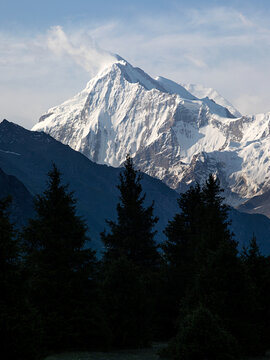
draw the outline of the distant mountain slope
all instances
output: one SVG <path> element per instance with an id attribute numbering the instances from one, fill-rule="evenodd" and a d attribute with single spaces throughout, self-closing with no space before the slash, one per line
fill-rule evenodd
<path id="1" fill-rule="evenodd" d="M 210 99 L 214 101 L 218 104 L 222 106 L 227 108 L 230 112 L 232 114 L 236 117 L 238 118 L 242 116 L 242 114 L 226 99 L 222 96 L 214 89 L 205 87 L 199 84 L 181 84 L 186 90 L 194 95 L 198 98 L 200 99 L 208 97 Z"/>
<path id="2" fill-rule="evenodd" d="M 75 192 L 75 196 L 78 200 L 78 212 L 86 219 L 90 233 L 96 247 L 100 247 L 99 234 L 106 227 L 105 218 L 111 219 L 116 216 L 115 211 L 119 196 L 118 190 L 116 187 L 119 181 L 120 168 L 113 168 L 106 165 L 99 165 L 94 163 L 80 153 L 73 150 L 68 146 L 64 145 L 45 133 L 35 132 L 29 131 L 19 126 L 4 120 L 0 125 L 0 166 L 7 174 L 15 176 L 25 185 L 32 195 L 42 192 L 46 185 L 47 176 L 46 175 L 54 161 L 63 174 L 63 181 L 70 184 L 69 188 Z M 142 182 L 143 188 L 147 195 L 145 203 L 149 204 L 155 201 L 155 214 L 160 218 L 157 228 L 159 232 L 158 238 L 161 239 L 163 230 L 167 223 L 174 215 L 177 210 L 177 193 L 158 180 L 144 174 Z"/>
<path id="3" fill-rule="evenodd" d="M 26 225 L 27 221 L 29 217 L 33 216 L 34 212 L 33 207 L 33 197 L 27 189 L 22 182 L 19 181 L 16 177 L 11 175 L 7 175 L 1 168 L 0 171 L 0 199 L 4 198 L 11 195 L 12 201 L 10 207 L 8 210 L 11 216 L 11 220 L 16 228 L 21 228 L 21 226 Z"/>
<path id="4" fill-rule="evenodd" d="M 73 150 L 68 146 L 64 145 L 45 133 L 28 131 L 21 127 L 4 120 L 0 125 L 0 166 L 7 174 L 14 175 L 7 178 L 7 183 L 11 185 L 15 175 L 22 182 L 32 194 L 41 193 L 44 189 L 47 178 L 46 174 L 54 161 L 63 174 L 63 181 L 70 184 L 69 189 L 75 191 L 75 196 L 78 200 L 77 206 L 79 214 L 86 219 L 94 245 L 99 250 L 101 246 L 99 236 L 100 231 L 104 230 L 105 224 L 105 219 L 114 219 L 116 215 L 115 210 L 119 195 L 116 186 L 121 169 L 94 163 L 80 153 Z M 155 214 L 159 217 L 157 241 L 161 241 L 164 237 L 162 232 L 167 224 L 179 210 L 177 203 L 178 194 L 160 181 L 144 174 L 142 182 L 143 189 L 146 193 L 146 203 L 150 204 L 154 199 L 155 203 Z M 232 229 L 241 245 L 249 240 L 254 232 L 258 235 L 258 240 L 265 253 L 270 253 L 270 220 L 264 216 L 244 214 L 232 209 L 230 215 L 233 220 Z M 29 192 L 24 195 L 29 199 Z M 13 190 L 12 185 L 7 192 Z"/>
<path id="5" fill-rule="evenodd" d="M 244 212 L 254 214 L 252 213 L 263 214 L 270 218 L 270 190 L 268 190 L 261 195 L 253 197 L 243 204 L 238 207 L 238 210 Z"/>
<path id="6" fill-rule="evenodd" d="M 94 162 L 119 167 L 123 162 L 128 151 L 133 157 L 135 164 L 144 172 L 163 181 L 169 186 L 179 192 L 183 191 L 196 182 L 203 183 L 210 172 L 217 174 L 225 191 L 227 202 L 233 206 L 238 206 L 256 195 L 261 195 L 270 188 L 270 113 L 248 116 L 235 117 L 240 115 L 235 108 L 214 90 L 192 85 L 183 86 L 165 78 L 154 79 L 141 70 L 131 65 L 123 59 L 119 60 L 89 81 L 85 89 L 76 96 L 60 105 L 50 109 L 32 129 L 38 131 L 44 131 L 60 141 L 81 152 Z"/>
<path id="7" fill-rule="evenodd" d="M 235 234 L 235 238 L 239 243 L 239 250 L 244 246 L 248 246 L 250 240 L 253 234 L 256 236 L 259 245 L 262 252 L 268 255 L 270 254 L 270 219 L 264 215 L 260 214 L 250 214 L 238 211 L 238 210 L 231 208 L 230 213 L 229 211 L 230 216 L 229 216 L 232 222 L 231 227 L 232 232 Z"/>

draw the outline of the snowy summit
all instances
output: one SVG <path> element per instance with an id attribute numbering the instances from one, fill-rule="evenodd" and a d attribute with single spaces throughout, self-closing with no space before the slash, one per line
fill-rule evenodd
<path id="1" fill-rule="evenodd" d="M 226 190 L 227 201 L 236 206 L 255 195 L 259 195 L 270 188 L 270 148 L 269 143 L 270 113 L 247 116 L 243 116 L 230 103 L 214 90 L 197 85 L 182 84 L 160 77 L 154 79 L 140 69 L 133 66 L 119 56 L 115 63 L 101 72 L 89 81 L 85 89 L 71 99 L 58 106 L 51 108 L 43 115 L 32 130 L 46 132 L 58 140 L 81 152 L 95 162 L 116 167 L 121 166 L 128 151 L 138 167 L 143 171 L 162 180 L 177 191 L 183 191 L 188 186 L 196 181 L 203 182 L 210 172 L 217 174 L 221 180 L 221 184 Z"/>

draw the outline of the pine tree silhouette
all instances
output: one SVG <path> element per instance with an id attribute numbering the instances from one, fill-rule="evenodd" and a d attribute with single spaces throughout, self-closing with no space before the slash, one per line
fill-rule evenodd
<path id="1" fill-rule="evenodd" d="M 117 206 L 117 222 L 107 221 L 110 229 L 109 233 L 102 232 L 101 238 L 105 246 L 103 265 L 103 283 L 102 288 L 103 300 L 112 331 L 112 345 L 118 347 L 146 346 L 151 339 L 153 304 L 153 296 L 152 292 L 154 285 L 155 273 L 159 266 L 160 257 L 154 239 L 155 232 L 153 228 L 158 219 L 153 216 L 153 204 L 147 208 L 143 206 L 146 195 L 142 195 L 141 174 L 135 170 L 131 157 L 127 156 L 124 169 L 120 176 L 120 183 L 118 187 L 120 194 L 120 202 Z"/>
<path id="2" fill-rule="evenodd" d="M 173 288 L 180 289 L 176 293 L 176 298 L 180 304 L 180 311 L 177 340 L 174 347 L 169 350 L 177 354 L 178 341 L 183 340 L 179 334 L 183 329 L 184 319 L 190 319 L 192 314 L 197 314 L 197 308 L 204 309 L 202 313 L 220 319 L 222 328 L 235 344 L 234 351 L 236 356 L 238 351 L 243 355 L 255 355 L 257 350 L 256 345 L 258 338 L 256 334 L 257 325 L 252 318 L 256 313 L 253 306 L 255 298 L 241 260 L 238 255 L 237 244 L 229 228 L 228 213 L 228 208 L 223 202 L 222 191 L 218 179 L 211 174 L 202 188 L 198 185 L 189 189 L 185 194 L 181 194 L 179 201 L 180 212 L 168 225 L 165 231 L 168 239 L 163 246 L 168 269 L 168 276 Z M 216 358 L 221 358 L 232 355 L 228 346 L 222 354 L 216 354 Z M 193 358 L 191 353 L 185 353 L 185 359 Z M 214 325 L 209 331 L 215 332 Z M 176 308 L 175 300 L 171 307 Z M 197 331 L 193 326 L 190 331 Z M 205 350 L 209 349 L 206 344 Z M 215 338 L 214 332 L 211 336 Z M 212 352 L 211 357 L 215 356 Z"/>
<path id="3" fill-rule="evenodd" d="M 36 325 L 33 312 L 28 302 L 26 289 L 24 285 L 24 279 L 22 271 L 20 258 L 21 254 L 16 232 L 9 219 L 9 214 L 8 209 L 11 202 L 11 198 L 0 199 L 0 343 L 1 353 L 4 358 L 11 359 L 34 359 L 38 352 L 36 348 L 37 344 L 35 335 Z"/>
<path id="4" fill-rule="evenodd" d="M 30 220 L 22 235 L 24 241 L 25 257 L 25 264 L 29 277 L 31 300 L 37 309 L 41 319 L 44 350 L 55 351 L 79 348 L 90 348 L 94 345 L 98 331 L 95 298 L 95 282 L 96 262 L 95 253 L 85 246 L 89 239 L 86 234 L 87 228 L 84 222 L 76 213 L 75 200 L 72 192 L 68 192 L 67 187 L 61 184 L 61 175 L 54 163 L 52 169 L 48 174 L 48 182 L 47 187 L 43 194 L 36 196 L 35 203 L 36 217 Z"/>

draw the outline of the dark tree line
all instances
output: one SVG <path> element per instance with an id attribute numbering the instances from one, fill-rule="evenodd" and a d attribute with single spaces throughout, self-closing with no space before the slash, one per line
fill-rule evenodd
<path id="1" fill-rule="evenodd" d="M 155 241 L 154 227 L 158 220 L 154 215 L 154 204 L 146 208 L 141 183 L 141 173 L 135 170 L 131 159 L 128 155 L 124 169 L 120 176 L 118 188 L 120 194 L 116 221 L 107 220 L 108 230 L 101 234 L 104 250 L 102 258 L 98 259 L 89 246 L 86 223 L 76 213 L 76 201 L 73 194 L 61 181 L 61 175 L 54 164 L 49 174 L 46 190 L 35 198 L 35 215 L 21 233 L 17 233 L 9 220 L 8 207 L 11 199 L 1 199 L 0 204 L 0 352 L 8 359 L 40 359 L 51 353 L 73 350 L 107 350 L 150 346 L 153 341 L 166 341 L 169 345 L 159 354 L 164 357 L 182 360 L 209 359 L 232 359 L 261 355 L 270 347 L 270 258 L 261 254 L 255 236 L 251 236 L 250 244 L 239 253 L 233 235 L 229 230 L 228 207 L 224 205 L 218 180 L 211 174 L 203 186 L 197 185 L 179 196 L 179 212 L 168 224 L 164 232 L 167 240 L 158 247 Z"/>
<path id="2" fill-rule="evenodd" d="M 123 174 L 120 174 L 120 183 L 118 187 L 120 194 L 120 202 L 117 206 L 117 222 L 107 221 L 110 229 L 109 233 L 101 233 L 101 239 L 105 246 L 105 250 L 101 267 L 101 281 L 102 299 L 109 327 L 113 329 L 111 343 L 114 347 L 141 347 L 149 345 L 151 340 L 154 299 L 155 278 L 159 268 L 160 258 L 154 239 L 155 232 L 153 228 L 158 219 L 153 216 L 153 204 L 147 208 L 143 206 L 145 195 L 142 195 L 141 176 L 138 172 L 134 170 L 131 158 L 127 157 Z"/>
<path id="3" fill-rule="evenodd" d="M 170 282 L 170 297 L 173 308 L 172 315 L 176 313 L 178 308 L 179 317 L 175 325 L 173 316 L 171 324 L 176 326 L 176 335 L 162 355 L 180 359 L 231 359 L 246 356 L 263 355 L 269 345 L 269 330 L 270 320 L 268 312 L 269 290 L 269 259 L 261 256 L 254 236 L 249 247 L 239 254 L 237 250 L 238 245 L 228 227 L 228 207 L 224 205 L 218 181 L 211 174 L 203 187 L 197 185 L 180 196 L 179 203 L 180 211 L 168 225 L 165 231 L 167 240 L 162 246 L 164 252 L 167 275 Z"/>

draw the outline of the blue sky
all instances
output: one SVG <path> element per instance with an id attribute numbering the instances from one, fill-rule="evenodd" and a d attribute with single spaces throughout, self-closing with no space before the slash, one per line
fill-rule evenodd
<path id="1" fill-rule="evenodd" d="M 11 28 L 15 24 L 38 30 L 54 25 L 60 21 L 64 26 L 72 22 L 77 23 L 81 21 L 109 20 L 113 18 L 120 19 L 132 18 L 146 14 L 146 15 L 167 13 L 179 8 L 185 9 L 196 8 L 200 10 L 207 8 L 223 6 L 230 7 L 240 11 L 244 10 L 248 12 L 261 11 L 268 14 L 270 9 L 268 0 L 229 0 L 225 1 L 215 0 L 191 0 L 187 1 L 157 0 L 138 0 L 134 1 L 120 0 L 98 0 L 93 1 L 89 0 L 48 0 L 44 1 L 28 0 L 1 0 L 0 7 L 0 13 L 1 27 L 6 27 Z"/>
<path id="2" fill-rule="evenodd" d="M 228 0 L 224 1 L 218 0 L 191 0 L 187 1 L 175 0 L 138 0 L 134 1 L 120 0 L 76 0 L 48 0 L 44 1 L 28 0 L 1 0 L 0 5 L 0 14 L 1 28 L 7 28 L 12 30 L 14 25 L 23 27 L 26 29 L 41 30 L 59 23 L 63 25 L 80 25 L 81 22 L 104 21 L 109 21 L 114 18 L 117 19 L 128 20 L 128 18 L 137 18 L 138 16 L 147 15 L 167 14 L 181 8 L 182 10 L 195 8 L 201 10 L 217 7 L 221 7 L 232 8 L 241 12 L 242 11 L 250 15 L 255 12 L 259 13 L 262 12 L 267 16 L 270 12 L 269 0 Z"/>
<path id="3" fill-rule="evenodd" d="M 199 83 L 216 89 L 244 113 L 254 113 L 270 111 L 270 62 L 270 4 L 269 0 L 210 1 L 199 0 L 179 1 L 148 0 L 126 1 L 56 0 L 36 1 L 28 0 L 12 1 L 0 0 L 0 116 L 30 128 L 49 107 L 56 105 L 83 89 L 86 83 L 100 68 L 110 61 L 110 56 L 106 51 L 119 54 L 134 65 L 142 68 L 152 76 L 162 75 L 179 82 Z"/>

